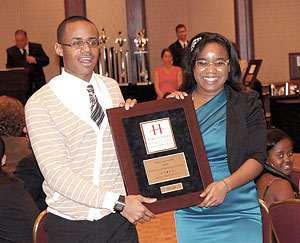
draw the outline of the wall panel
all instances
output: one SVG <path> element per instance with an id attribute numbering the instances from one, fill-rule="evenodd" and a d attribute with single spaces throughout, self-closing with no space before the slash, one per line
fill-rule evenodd
<path id="1" fill-rule="evenodd" d="M 186 25 L 188 34 L 188 40 L 196 34 L 203 31 L 217 32 L 222 34 L 229 38 L 230 40 L 235 41 L 234 15 L 233 0 L 212 0 L 208 1 L 202 0 L 163 0 L 165 1 L 157 0 L 146 0 L 146 19 L 149 41 L 148 47 L 150 51 L 150 63 L 152 78 L 154 68 L 162 64 L 160 56 L 161 50 L 167 47 L 177 39 L 175 32 L 175 28 L 177 24 L 181 23 Z"/>
<path id="2" fill-rule="evenodd" d="M 11 46 L 15 45 L 14 33 L 16 29 L 23 29 L 27 31 L 29 41 L 34 42 L 41 43 L 45 52 L 46 52 L 50 59 L 50 64 L 44 68 L 47 82 L 48 81 L 59 73 L 58 59 L 54 49 L 54 44 L 56 40 L 56 31 L 57 25 L 61 22 L 64 17 L 64 5 L 63 0 L 46 0 L 42 1 L 30 0 L 1 0 L 0 16 L 0 29 L 4 38 L 0 38 L 0 69 L 5 68 L 6 62 L 6 49 Z"/>
<path id="3" fill-rule="evenodd" d="M 264 84 L 280 82 L 285 82 L 289 80 L 289 68 L 288 53 L 293 52 L 300 52 L 300 0 L 287 0 L 283 1 L 273 0 L 252 0 L 253 4 L 254 42 L 255 58 L 260 59 L 264 59 L 259 73 L 258 78 Z"/>

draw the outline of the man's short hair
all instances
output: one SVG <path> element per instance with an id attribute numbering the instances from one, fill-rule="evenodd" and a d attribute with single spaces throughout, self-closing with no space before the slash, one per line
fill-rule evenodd
<path id="1" fill-rule="evenodd" d="M 5 96 L 0 96 L 0 136 L 11 136 L 18 137 L 22 135 L 25 124 L 24 106 L 23 105 L 20 101 L 15 98 L 8 96 L 3 95 Z"/>
<path id="2" fill-rule="evenodd" d="M 76 22 L 81 21 L 89 22 L 90 23 L 94 25 L 96 29 L 98 29 L 97 28 L 93 22 L 86 18 L 82 16 L 72 16 L 63 20 L 60 24 L 57 29 L 57 40 L 60 44 L 62 41 L 63 37 L 65 28 L 67 24 Z"/>
<path id="3" fill-rule="evenodd" d="M 187 29 L 185 28 L 187 27 L 183 24 L 178 24 L 175 29 L 177 33 L 178 29 L 183 28 Z"/>
<path id="4" fill-rule="evenodd" d="M 15 36 L 19 34 L 23 34 L 26 38 L 27 36 L 27 32 L 21 29 L 18 29 L 17 31 L 16 29 Z"/>

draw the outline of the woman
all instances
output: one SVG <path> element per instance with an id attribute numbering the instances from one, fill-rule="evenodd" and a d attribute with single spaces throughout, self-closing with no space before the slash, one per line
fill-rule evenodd
<path id="1" fill-rule="evenodd" d="M 191 40 L 185 53 L 183 63 L 184 82 L 179 91 L 173 93 L 167 97 L 184 98 L 187 94 L 192 95 L 197 116 L 214 181 L 199 195 L 204 199 L 199 205 L 178 210 L 175 214 L 178 242 L 240 242 L 262 242 L 262 229 L 260 208 L 255 184 L 253 180 L 261 173 L 266 157 L 265 147 L 266 141 L 266 126 L 262 108 L 255 92 L 242 92 L 240 77 L 241 73 L 235 49 L 230 42 L 220 34 L 212 33 L 200 33 Z"/>
<path id="2" fill-rule="evenodd" d="M 156 67 L 154 73 L 154 81 L 155 91 L 157 94 L 157 99 L 161 99 L 166 92 L 170 93 L 178 89 L 182 83 L 182 72 L 181 68 L 177 66 L 173 66 L 173 56 L 171 50 L 166 48 L 162 50 L 161 57 L 163 62 L 163 66 Z"/>
<path id="3" fill-rule="evenodd" d="M 269 205 L 274 202 L 282 200 L 295 198 L 296 193 L 298 193 L 298 186 L 291 181 L 290 177 L 289 177 L 292 171 L 293 161 L 293 142 L 289 136 L 284 132 L 279 129 L 270 129 L 267 133 L 267 155 L 268 155 L 264 171 L 257 181 L 258 192 L 259 198 L 265 201 Z"/>

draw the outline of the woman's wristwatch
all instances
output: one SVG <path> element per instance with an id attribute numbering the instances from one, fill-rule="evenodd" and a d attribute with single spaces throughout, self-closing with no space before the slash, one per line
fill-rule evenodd
<path id="1" fill-rule="evenodd" d="M 126 204 L 125 201 L 125 196 L 120 195 L 114 206 L 114 210 L 119 213 L 122 212 Z"/>

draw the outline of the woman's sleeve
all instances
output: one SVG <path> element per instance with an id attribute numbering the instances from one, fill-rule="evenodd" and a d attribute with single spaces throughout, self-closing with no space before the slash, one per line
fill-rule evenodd
<path id="1" fill-rule="evenodd" d="M 266 122 L 261 102 L 258 98 L 257 92 L 248 92 L 246 102 L 246 118 L 245 116 L 247 126 L 248 138 L 248 144 L 247 159 L 252 158 L 256 160 L 263 165 L 264 165 L 266 158 L 266 144 L 267 140 L 266 129 Z"/>

